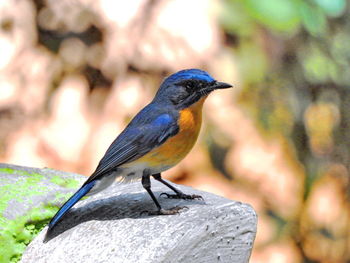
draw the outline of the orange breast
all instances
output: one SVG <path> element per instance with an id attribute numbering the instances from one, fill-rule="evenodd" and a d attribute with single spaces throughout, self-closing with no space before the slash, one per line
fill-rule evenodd
<path id="1" fill-rule="evenodd" d="M 175 165 L 183 159 L 193 147 L 196 141 L 201 127 L 202 117 L 202 107 L 206 97 L 204 97 L 196 103 L 191 106 L 190 107 L 180 111 L 180 115 L 178 120 L 179 130 L 178 134 L 170 138 L 164 143 L 136 161 L 136 163 L 143 162 L 147 163 L 151 167 L 171 167 Z"/>

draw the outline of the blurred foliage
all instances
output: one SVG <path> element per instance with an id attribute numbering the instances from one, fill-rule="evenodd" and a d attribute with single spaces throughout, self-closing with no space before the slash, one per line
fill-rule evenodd
<path id="1" fill-rule="evenodd" d="M 233 48 L 241 71 L 243 86 L 239 101 L 248 111 L 262 129 L 263 134 L 269 137 L 278 134 L 285 136 L 294 150 L 298 159 L 306 170 L 305 184 L 303 197 L 304 202 L 295 218 L 289 219 L 275 213 L 270 213 L 285 236 L 291 236 L 305 262 L 345 262 L 350 260 L 349 219 L 349 175 L 350 161 L 349 157 L 350 135 L 349 103 L 350 89 L 350 18 L 350 7 L 346 0 L 263 0 L 259 1 L 247 0 L 225 0 L 221 22 L 226 33 L 227 44 Z M 336 221 L 316 225 L 315 221 L 310 223 L 302 232 L 299 227 L 305 224 L 305 213 L 309 209 L 308 204 L 321 180 L 330 187 L 339 180 L 342 186 L 336 189 L 343 200 L 338 200 L 342 205 L 341 210 L 345 219 L 344 225 L 336 227 Z M 324 252 L 315 252 L 316 247 Z"/>

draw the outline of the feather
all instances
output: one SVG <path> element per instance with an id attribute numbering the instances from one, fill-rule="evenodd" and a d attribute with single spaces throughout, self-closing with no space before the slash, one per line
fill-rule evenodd
<path id="1" fill-rule="evenodd" d="M 91 181 L 90 183 L 86 184 L 85 184 L 68 200 L 59 210 L 49 223 L 49 230 L 53 228 L 57 223 L 69 210 L 72 207 L 84 196 L 92 189 L 96 182 L 97 181 Z"/>
<path id="2" fill-rule="evenodd" d="M 143 112 L 148 111 L 147 107 L 154 107 L 151 103 L 139 114 L 135 118 L 119 136 L 115 140 L 108 149 L 95 171 L 90 177 L 87 182 L 91 181 L 111 172 L 121 165 L 131 162 L 143 156 L 160 145 L 170 137 L 176 134 L 179 129 L 177 123 L 176 118 L 169 113 L 163 113 L 156 111 L 158 116 L 150 116 L 146 119 L 140 118 L 140 116 L 144 116 Z"/>

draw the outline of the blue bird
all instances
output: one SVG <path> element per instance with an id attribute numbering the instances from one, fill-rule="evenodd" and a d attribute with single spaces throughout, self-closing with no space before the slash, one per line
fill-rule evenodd
<path id="1" fill-rule="evenodd" d="M 153 215 L 165 215 L 176 214 L 182 208 L 176 207 L 167 210 L 162 208 L 151 190 L 150 176 L 172 189 L 175 194 L 164 193 L 168 198 L 191 199 L 198 199 L 202 196 L 185 194 L 161 178 L 161 174 L 181 161 L 193 147 L 200 131 L 202 116 L 202 106 L 209 93 L 217 89 L 231 88 L 230 84 L 216 81 L 207 72 L 197 69 L 186 69 L 178 72 L 166 78 L 162 83 L 153 100 L 138 113 L 116 139 L 112 143 L 99 163 L 96 169 L 82 186 L 59 210 L 49 223 L 49 230 L 53 228 L 57 223 L 68 211 L 74 205 L 85 195 L 91 195 L 101 191 L 109 186 L 116 180 L 123 182 L 128 182 L 141 178 L 142 185 L 155 203 L 157 210 L 149 213 Z"/>

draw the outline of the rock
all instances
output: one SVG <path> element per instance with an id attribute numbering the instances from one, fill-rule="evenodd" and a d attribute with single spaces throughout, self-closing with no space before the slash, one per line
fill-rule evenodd
<path id="1" fill-rule="evenodd" d="M 178 200 L 159 197 L 161 205 L 165 208 L 170 208 L 176 206 L 187 206 L 179 214 L 166 216 L 151 216 L 141 212 L 154 210 L 155 206 L 140 182 L 127 184 L 114 184 L 102 192 L 78 203 L 57 225 L 50 234 L 46 235 L 46 228 L 30 243 L 22 258 L 21 262 L 25 263 L 56 262 L 152 262 L 202 262 L 248 262 L 256 233 L 257 216 L 251 206 L 230 200 L 208 193 L 199 191 L 183 186 L 178 186 L 183 192 L 201 195 L 205 200 Z M 157 197 L 163 192 L 170 190 L 158 182 L 152 180 L 152 189 Z"/>
<path id="2" fill-rule="evenodd" d="M 27 245 L 38 233 L 46 224 L 55 213 L 60 205 L 74 192 L 85 178 L 80 175 L 66 173 L 45 168 L 43 169 L 33 168 L 4 164 L 0 164 L 0 262 L 17 262 Z"/>

